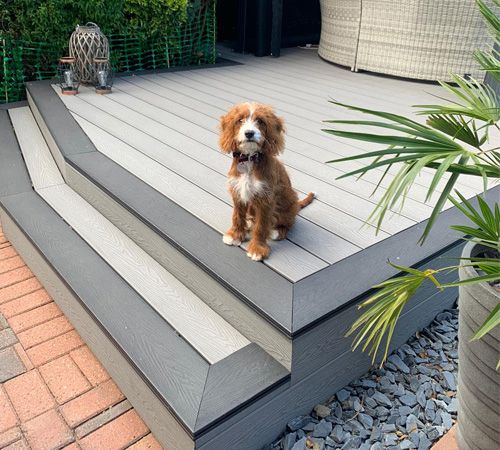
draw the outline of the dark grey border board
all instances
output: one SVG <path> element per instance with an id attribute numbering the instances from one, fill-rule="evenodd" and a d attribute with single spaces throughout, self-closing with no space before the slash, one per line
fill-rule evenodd
<path id="1" fill-rule="evenodd" d="M 139 218 L 158 232 L 173 245 L 289 336 L 295 336 L 336 313 L 338 309 L 366 295 L 374 284 L 396 275 L 397 271 L 385 263 L 389 258 L 397 264 L 416 266 L 458 241 L 457 235 L 448 228 L 451 224 L 463 222 L 461 214 L 456 208 L 449 209 L 441 215 L 425 245 L 416 244 L 427 222 L 422 222 L 350 256 L 295 283 L 291 282 L 264 265 L 251 262 L 241 251 L 235 251 L 220 244 L 220 236 L 205 224 L 178 205 L 169 200 L 95 150 L 94 146 L 91 153 L 98 153 L 99 157 L 75 148 L 78 139 L 90 141 L 48 83 L 44 82 L 27 83 L 28 89 L 50 132 L 58 144 L 67 141 L 57 135 L 68 135 L 68 130 L 59 130 L 60 116 L 72 123 L 70 132 L 84 137 L 73 140 L 67 152 L 63 144 L 60 149 L 70 164 Z M 488 201 L 493 201 L 500 191 L 499 186 L 487 192 Z M 186 231 L 192 226 L 197 228 L 186 240 Z M 205 245 L 199 245 L 201 235 Z M 135 186 L 133 193 L 130 187 L 131 183 Z"/>
<path id="2" fill-rule="evenodd" d="M 35 193 L 33 191 L 0 198 L 0 203 L 4 211 L 25 235 L 94 320 L 109 337 L 127 360 L 169 411 L 175 415 L 193 439 L 216 425 L 230 415 L 240 410 L 289 380 L 289 372 L 255 344 L 250 344 L 215 364 L 210 365 L 172 328 L 103 260 Z"/>
<path id="3" fill-rule="evenodd" d="M 0 104 L 0 111 L 2 110 L 6 110 L 16 108 L 27 106 L 28 106 L 28 104 L 27 100 L 21 100 L 21 101 L 6 103 Z"/>
<path id="4" fill-rule="evenodd" d="M 428 220 L 415 225 L 348 257 L 301 280 L 294 285 L 292 331 L 294 336 L 315 325 L 317 321 L 323 320 L 343 306 L 356 302 L 370 291 L 372 286 L 398 274 L 398 270 L 387 264 L 388 260 L 398 265 L 417 267 L 459 241 L 461 237 L 448 226 L 464 223 L 464 216 L 457 208 L 453 207 L 441 213 L 423 246 L 418 243 Z M 491 205 L 500 198 L 500 185 L 488 190 L 483 197 Z M 471 203 L 476 204 L 476 198 Z"/>
<path id="5" fill-rule="evenodd" d="M 6 110 L 0 110 L 0 197 L 17 193 L 30 191 L 32 187 L 31 181 L 28 174 L 8 113 Z"/>

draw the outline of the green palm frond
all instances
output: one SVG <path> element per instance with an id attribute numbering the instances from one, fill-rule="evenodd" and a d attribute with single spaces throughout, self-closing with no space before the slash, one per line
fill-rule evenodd
<path id="1" fill-rule="evenodd" d="M 439 271 L 429 270 L 422 271 L 389 263 L 395 268 L 401 271 L 407 275 L 387 280 L 373 287 L 378 289 L 376 293 L 371 296 L 357 307 L 360 309 L 370 306 L 351 326 L 346 336 L 356 334 L 353 341 L 353 350 L 362 345 L 362 350 L 365 351 L 370 347 L 369 353 L 372 357 L 372 363 L 376 359 L 380 349 L 383 344 L 382 363 L 386 359 L 389 351 L 390 341 L 397 322 L 405 306 L 425 281 L 430 280 L 440 289 L 440 285 L 434 275 Z"/>
<path id="2" fill-rule="evenodd" d="M 485 321 L 472 337 L 472 341 L 478 340 L 496 327 L 496 326 L 500 325 L 500 304 L 498 304 L 493 310 L 490 314 Z"/>
<path id="3" fill-rule="evenodd" d="M 429 115 L 433 114 L 444 115 L 458 115 L 475 119 L 492 125 L 500 120 L 500 101 L 497 94 L 491 87 L 473 79 L 468 80 L 461 76 L 455 74 L 451 76 L 456 86 L 446 82 L 440 82 L 441 86 L 453 95 L 458 101 L 451 101 L 445 98 L 437 97 L 449 103 L 447 104 L 414 105 L 415 108 L 419 108 L 418 115 Z"/>

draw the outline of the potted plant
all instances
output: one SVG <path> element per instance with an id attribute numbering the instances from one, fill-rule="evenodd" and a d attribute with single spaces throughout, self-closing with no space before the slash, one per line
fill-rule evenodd
<path id="1" fill-rule="evenodd" d="M 426 123 L 422 124 L 402 116 L 334 102 L 338 106 L 373 116 L 372 120 L 340 120 L 326 121 L 336 126 L 325 131 L 334 135 L 384 145 L 384 149 L 328 162 L 339 164 L 344 161 L 374 159 L 363 167 L 345 174 L 341 177 L 362 176 L 368 171 L 381 168 L 385 169 L 381 178 L 388 176 L 391 167 L 399 167 L 368 220 L 379 228 L 388 212 L 402 205 L 416 178 L 425 167 L 435 171 L 427 192 L 426 201 L 430 201 L 438 185 L 443 182 L 444 186 L 436 202 L 420 241 L 424 242 L 447 201 L 451 201 L 468 221 L 451 227 L 470 241 L 465 247 L 459 264 L 436 270 L 422 270 L 392 265 L 403 274 L 377 285 L 375 293 L 361 304 L 359 308 L 367 308 L 351 326 L 348 335 L 354 334 L 353 347 L 369 350 L 374 360 L 382 349 L 382 362 L 386 359 L 392 335 L 403 308 L 425 281 L 431 281 L 439 290 L 459 286 L 459 353 L 460 367 L 458 384 L 459 406 L 459 424 L 458 441 L 461 449 L 477 448 L 484 449 L 500 448 L 498 428 L 498 407 L 499 377 L 497 371 L 499 366 L 500 316 L 500 204 L 489 205 L 478 195 L 476 203 L 468 201 L 454 186 L 461 175 L 480 176 L 484 181 L 484 189 L 500 178 L 500 151 L 488 142 L 492 131 L 498 132 L 500 115 L 499 98 L 493 89 L 475 80 L 453 75 L 454 84 L 440 83 L 456 99 L 448 105 L 417 105 L 417 113 L 426 117 Z M 494 46 L 490 52 L 477 51 L 474 56 L 480 65 L 496 83 L 500 83 L 500 61 L 499 54 L 500 20 L 483 0 L 475 0 L 494 37 Z M 459 281 L 445 284 L 439 282 L 439 273 L 458 269 Z M 367 127 L 368 132 L 348 131 L 350 125 Z M 495 7 L 500 7 L 500 0 L 493 0 Z"/>

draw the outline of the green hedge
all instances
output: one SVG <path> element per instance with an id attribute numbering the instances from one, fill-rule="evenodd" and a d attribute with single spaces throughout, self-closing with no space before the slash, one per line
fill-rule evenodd
<path id="1" fill-rule="evenodd" d="M 24 99 L 24 81 L 51 78 L 55 73 L 59 57 L 68 54 L 68 38 L 77 23 L 96 22 L 109 39 L 112 61 L 115 71 L 123 72 L 207 63 L 215 62 L 215 0 L 77 0 L 70 2 L 63 0 L 0 0 L 0 62 L 0 104 Z"/>

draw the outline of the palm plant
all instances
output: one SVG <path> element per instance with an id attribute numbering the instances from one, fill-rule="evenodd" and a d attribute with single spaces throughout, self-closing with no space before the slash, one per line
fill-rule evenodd
<path id="1" fill-rule="evenodd" d="M 499 98 L 493 89 L 476 80 L 453 75 L 454 84 L 443 82 L 439 83 L 455 99 L 449 104 L 416 105 L 417 114 L 426 116 L 426 123 L 422 124 L 400 115 L 367 109 L 332 101 L 335 105 L 372 116 L 371 120 L 337 120 L 325 121 L 336 126 L 323 131 L 337 136 L 384 145 L 384 149 L 330 161 L 337 164 L 351 160 L 373 159 L 367 165 L 338 177 L 361 176 L 371 170 L 385 168 L 375 191 L 394 165 L 398 169 L 367 221 L 375 225 L 378 230 L 389 211 L 403 207 L 405 198 L 417 177 L 426 168 L 434 169 L 434 175 L 428 187 L 425 202 L 431 201 L 440 182 L 444 184 L 419 243 L 424 242 L 447 201 L 451 201 L 473 225 L 455 225 L 453 229 L 487 249 L 481 257 L 471 259 L 469 264 L 477 269 L 478 277 L 442 285 L 439 281 L 439 273 L 457 269 L 457 265 L 434 270 L 422 270 L 392 265 L 403 274 L 375 286 L 375 293 L 358 306 L 362 308 L 370 307 L 351 325 L 348 335 L 355 334 L 353 347 L 369 351 L 374 361 L 382 347 L 382 362 L 386 360 L 392 335 L 403 308 L 425 281 L 430 281 L 440 290 L 463 284 L 485 282 L 498 283 L 500 279 L 500 209 L 497 202 L 492 208 L 478 195 L 476 207 L 454 188 L 460 176 L 469 175 L 483 178 L 485 191 L 491 182 L 500 180 L 500 147 L 492 147 L 489 143 L 491 131 L 500 131 L 498 122 L 500 118 Z M 476 0 L 494 38 L 494 45 L 490 52 L 476 51 L 475 57 L 479 64 L 496 82 L 500 82 L 500 61 L 499 56 L 500 20 L 482 0 Z M 500 323 L 500 305 L 497 306 L 472 338 L 479 339 Z M 363 126 L 376 132 L 348 131 L 347 125 Z M 496 7 L 500 6 L 500 0 L 493 0 Z"/>

